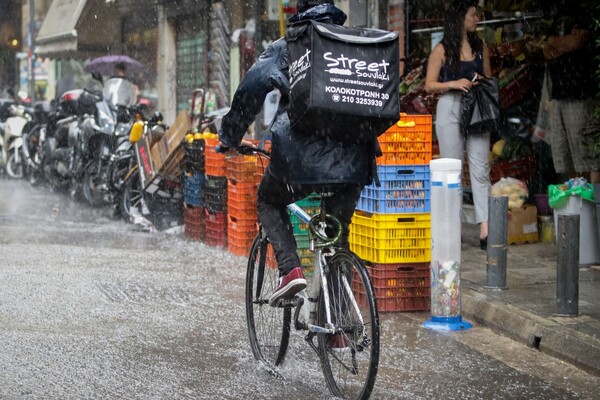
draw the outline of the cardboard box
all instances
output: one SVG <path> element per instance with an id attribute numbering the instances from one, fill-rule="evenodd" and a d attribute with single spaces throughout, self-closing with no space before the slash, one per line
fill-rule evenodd
<path id="1" fill-rule="evenodd" d="M 537 242 L 539 239 L 537 215 L 537 209 L 535 205 L 525 204 L 521 208 L 509 210 L 508 217 L 508 244 L 516 244 Z"/>

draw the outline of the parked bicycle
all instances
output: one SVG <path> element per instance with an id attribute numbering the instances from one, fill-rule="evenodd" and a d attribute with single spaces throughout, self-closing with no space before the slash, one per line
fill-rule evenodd
<path id="1" fill-rule="evenodd" d="M 315 254 L 313 275 L 308 287 L 291 300 L 283 300 L 274 306 L 269 305 L 269 296 L 278 288 L 278 271 L 272 247 L 262 230 L 259 231 L 252 245 L 248 261 L 246 279 L 246 313 L 248 333 L 254 358 L 273 367 L 283 363 L 288 347 L 292 325 L 296 330 L 307 332 L 304 339 L 320 358 L 325 380 L 332 394 L 347 399 L 368 399 L 373 391 L 378 368 L 380 345 L 380 329 L 376 300 L 370 278 L 361 260 L 351 251 L 337 246 L 342 232 L 341 223 L 333 216 L 325 213 L 322 206 L 319 214 L 311 216 L 294 203 L 287 208 L 309 227 L 310 248 Z M 236 150 L 242 154 L 257 154 L 268 159 L 269 152 L 251 147 L 242 146 Z"/>

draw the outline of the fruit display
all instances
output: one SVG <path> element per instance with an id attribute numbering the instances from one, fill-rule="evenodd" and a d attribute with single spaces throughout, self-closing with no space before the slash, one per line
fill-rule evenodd
<path id="1" fill-rule="evenodd" d="M 424 67 L 426 60 L 422 61 L 421 65 L 411 70 L 402 80 L 399 87 L 400 95 L 400 107 L 403 113 L 412 114 L 435 114 L 435 110 L 439 96 L 436 94 L 428 94 L 425 90 L 425 71 Z"/>

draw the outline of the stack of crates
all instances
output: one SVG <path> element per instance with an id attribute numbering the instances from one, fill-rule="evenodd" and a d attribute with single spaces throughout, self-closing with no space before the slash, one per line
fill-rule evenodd
<path id="1" fill-rule="evenodd" d="M 379 311 L 427 311 L 430 303 L 430 282 L 429 265 L 431 257 L 430 176 L 429 164 L 432 152 L 432 115 L 409 115 L 401 114 L 401 119 L 378 138 L 384 156 L 377 158 L 377 171 L 382 186 L 376 187 L 374 183 L 366 187 L 361 194 L 350 228 L 350 247 L 366 264 L 372 280 L 378 304 Z M 355 285 L 358 301 L 364 301 L 365 294 Z"/>
<path id="2" fill-rule="evenodd" d="M 216 148 L 218 144 L 218 139 L 207 139 L 205 146 L 205 167 L 206 181 L 204 186 L 203 197 L 205 208 L 205 221 L 206 227 L 205 242 L 210 245 L 227 248 L 227 168 L 226 155 L 216 152 Z"/>
<path id="3" fill-rule="evenodd" d="M 191 240 L 199 241 L 204 240 L 205 231 L 204 214 L 204 206 L 202 196 L 203 189 L 205 181 L 204 168 L 205 170 L 204 153 L 205 143 L 203 139 L 194 139 L 185 142 L 185 165 L 183 177 L 183 190 L 185 206 L 184 209 L 184 233 L 185 237 Z"/>
<path id="4" fill-rule="evenodd" d="M 305 277 L 311 277 L 314 271 L 314 253 L 310 249 L 310 242 L 309 238 L 308 225 L 299 219 L 296 215 L 289 211 L 288 211 L 292 225 L 294 235 L 297 245 L 297 251 Z M 313 193 L 311 195 L 294 203 L 305 211 L 311 216 L 319 213 L 321 200 L 320 195 Z"/>
<path id="5" fill-rule="evenodd" d="M 259 182 L 257 171 L 258 168 L 256 155 L 239 155 L 228 160 L 227 165 L 228 187 L 227 191 L 228 211 L 228 250 L 233 254 L 243 256 L 248 256 L 254 238 L 258 231 L 257 191 Z"/>

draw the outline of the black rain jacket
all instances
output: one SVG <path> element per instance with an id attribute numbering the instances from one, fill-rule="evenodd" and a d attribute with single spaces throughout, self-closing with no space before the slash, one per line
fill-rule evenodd
<path id="1" fill-rule="evenodd" d="M 261 109 L 267 94 L 276 88 L 280 91 L 281 97 L 276 114 L 270 127 L 272 152 L 268 172 L 277 179 L 288 184 L 330 184 L 334 183 L 357 184 L 369 184 L 372 179 L 373 171 L 376 175 L 375 158 L 377 142 L 375 138 L 372 145 L 343 143 L 318 136 L 311 132 L 300 131 L 291 127 L 288 114 L 289 94 L 288 55 L 286 42 L 283 38 L 274 42 L 265 50 L 243 78 L 234 95 L 230 111 L 224 116 L 218 138 L 226 145 L 233 148 L 238 146 L 247 130 Z M 342 25 L 346 18 L 345 13 L 331 4 L 320 4 L 290 18 L 287 25 L 309 19 Z M 348 131 L 349 136 L 355 134 Z"/>

